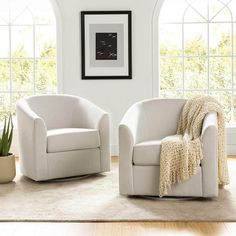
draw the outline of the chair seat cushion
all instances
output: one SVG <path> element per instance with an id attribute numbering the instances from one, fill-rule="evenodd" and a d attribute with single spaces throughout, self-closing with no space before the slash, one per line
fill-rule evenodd
<path id="1" fill-rule="evenodd" d="M 94 148 L 96 148 L 100 146 L 100 140 L 99 131 L 95 129 L 73 128 L 64 128 L 60 129 L 56 129 L 48 130 L 47 133 L 47 151 L 48 153 L 57 152 L 69 151 L 76 150 Z"/>
<path id="2" fill-rule="evenodd" d="M 160 165 L 160 158 L 161 144 L 161 140 L 150 140 L 152 141 L 147 141 L 139 143 L 134 146 L 133 155 L 133 159 L 134 165 L 149 166 Z"/>

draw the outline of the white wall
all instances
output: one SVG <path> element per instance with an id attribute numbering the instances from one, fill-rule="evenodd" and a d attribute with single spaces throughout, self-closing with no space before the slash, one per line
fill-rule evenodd
<path id="1" fill-rule="evenodd" d="M 152 27 L 156 28 L 158 24 L 153 24 L 152 19 L 153 13 L 156 5 L 156 10 L 160 7 L 163 0 L 51 0 L 57 16 L 58 30 L 59 35 L 58 40 L 59 56 L 62 60 L 59 61 L 59 71 L 58 75 L 59 79 L 59 86 L 60 92 L 82 96 L 94 102 L 110 113 L 112 117 L 112 153 L 117 155 L 118 133 L 118 125 L 125 111 L 135 102 L 144 99 L 152 97 L 152 93 L 158 97 L 158 83 L 157 79 L 152 82 L 152 74 L 154 71 L 154 77 L 158 79 L 158 48 L 152 45 L 158 45 L 158 39 L 157 30 L 153 35 Z M 81 80 L 81 60 L 80 37 L 80 11 L 85 11 L 88 10 L 132 10 L 132 37 L 133 61 L 133 80 Z M 228 147 L 228 154 L 236 154 L 236 127 L 227 128 Z M 17 139 L 14 137 L 12 149 L 14 153 L 18 154 L 17 145 Z M 153 19 L 157 22 L 158 17 L 156 12 Z M 152 68 L 153 58 L 153 49 L 154 51 L 154 64 L 157 65 Z"/>
<path id="2" fill-rule="evenodd" d="M 158 78 L 158 47 L 154 46 L 158 44 L 158 31 L 153 32 L 153 27 L 157 28 L 158 11 L 156 11 L 153 18 L 154 9 L 160 9 L 163 0 L 51 0 L 58 16 L 60 13 L 59 20 L 59 43 L 58 48 L 63 49 L 59 52 L 63 61 L 59 61 L 59 84 L 60 92 L 81 96 L 87 98 L 103 108 L 111 114 L 112 153 L 117 155 L 118 133 L 118 125 L 125 111 L 134 103 L 140 100 L 152 97 L 153 94 L 158 97 L 158 79 L 152 81 L 152 77 Z M 88 10 L 132 10 L 132 32 L 133 80 L 81 80 L 81 67 L 80 12 Z M 227 149 L 229 154 L 236 154 L 236 129 L 228 128 L 227 131 L 228 145 Z M 156 66 L 152 67 L 153 59 Z"/>
<path id="3" fill-rule="evenodd" d="M 118 137 L 118 125 L 125 111 L 135 102 L 144 99 L 152 97 L 152 16 L 156 0 L 69 0 L 56 0 L 61 14 L 62 50 L 63 79 L 62 92 L 70 94 L 82 96 L 94 102 L 110 113 L 112 117 L 112 153 L 116 153 Z M 88 10 L 132 10 L 132 22 L 133 76 L 132 80 L 81 80 L 81 67 L 80 12 Z"/>

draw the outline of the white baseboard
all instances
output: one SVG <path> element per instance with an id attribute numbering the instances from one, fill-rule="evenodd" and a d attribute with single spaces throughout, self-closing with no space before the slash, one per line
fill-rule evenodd
<path id="1" fill-rule="evenodd" d="M 118 145 L 111 145 L 111 155 L 114 156 L 118 156 L 119 152 L 118 149 Z"/>
<path id="2" fill-rule="evenodd" d="M 236 145 L 235 144 L 233 145 L 227 145 L 227 155 L 236 155 Z"/>
<path id="3" fill-rule="evenodd" d="M 236 127 L 231 125 L 232 126 L 228 125 L 226 130 L 227 132 L 226 131 L 227 137 L 227 155 L 236 155 Z"/>

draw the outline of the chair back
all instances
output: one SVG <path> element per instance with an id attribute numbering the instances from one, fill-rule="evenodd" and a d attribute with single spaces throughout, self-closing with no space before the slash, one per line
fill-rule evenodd
<path id="1" fill-rule="evenodd" d="M 74 116 L 76 115 L 78 108 L 77 110 L 78 104 L 78 98 L 76 97 L 71 96 L 67 95 L 42 95 L 38 96 L 34 96 L 27 98 L 27 102 L 30 107 L 37 115 L 43 119 L 47 127 L 47 129 L 68 128 L 75 126 L 74 121 Z"/>
<path id="2" fill-rule="evenodd" d="M 147 100 L 142 102 L 141 107 L 141 122 L 143 127 L 144 133 L 143 137 L 141 137 L 142 141 L 149 140 L 161 139 L 167 136 L 176 134 L 178 123 L 179 118 L 183 107 L 186 101 L 185 99 L 153 99 Z"/>

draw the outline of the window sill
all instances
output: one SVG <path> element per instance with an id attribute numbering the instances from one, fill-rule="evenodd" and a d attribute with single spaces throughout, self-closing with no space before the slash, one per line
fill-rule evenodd
<path id="1" fill-rule="evenodd" d="M 236 124 L 228 124 L 227 123 L 226 128 L 227 133 L 236 133 Z"/>

